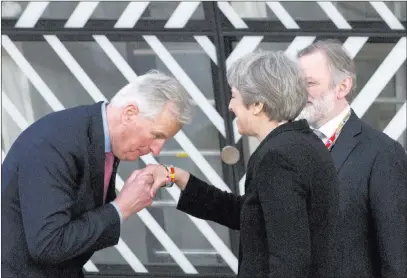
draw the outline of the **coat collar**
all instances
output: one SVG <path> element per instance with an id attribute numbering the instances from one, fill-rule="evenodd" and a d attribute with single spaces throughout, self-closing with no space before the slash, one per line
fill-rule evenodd
<path id="1" fill-rule="evenodd" d="M 344 163 L 354 149 L 360 142 L 360 135 L 362 131 L 362 125 L 361 121 L 352 109 L 351 114 L 349 119 L 344 126 L 339 136 L 336 141 L 331 150 L 331 154 L 333 158 L 337 171 L 339 172 Z"/>
<path id="2" fill-rule="evenodd" d="M 292 131 L 296 131 L 306 133 L 312 133 L 312 131 L 306 120 L 297 120 L 295 121 L 291 121 L 278 126 L 269 133 L 260 143 L 254 152 L 251 156 L 249 160 L 249 164 L 252 160 L 256 161 L 258 156 L 261 156 L 262 151 L 262 147 L 275 137 L 283 133 Z"/>
<path id="3" fill-rule="evenodd" d="M 291 121 L 283 124 L 277 127 L 270 132 L 260 143 L 257 149 L 259 149 L 270 140 L 270 139 L 275 137 L 282 133 L 292 131 L 297 131 L 307 133 L 311 133 L 312 131 L 306 120 L 298 120 L 294 121 Z"/>

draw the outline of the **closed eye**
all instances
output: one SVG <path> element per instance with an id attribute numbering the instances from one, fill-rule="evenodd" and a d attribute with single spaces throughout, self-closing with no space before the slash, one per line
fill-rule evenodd
<path id="1" fill-rule="evenodd" d="M 154 139 L 166 139 L 167 137 L 165 134 L 161 133 L 151 133 Z"/>

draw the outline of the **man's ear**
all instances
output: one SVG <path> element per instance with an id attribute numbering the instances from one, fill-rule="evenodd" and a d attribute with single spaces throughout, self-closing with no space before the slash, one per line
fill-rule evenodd
<path id="1" fill-rule="evenodd" d="M 139 113 L 139 109 L 137 105 L 138 104 L 129 104 L 125 106 L 122 113 L 122 121 L 124 124 L 128 124 L 128 123 L 133 121 L 135 117 L 137 117 Z"/>
<path id="2" fill-rule="evenodd" d="M 342 80 L 342 81 L 337 88 L 337 92 L 336 95 L 338 100 L 345 98 L 350 92 L 353 85 L 352 79 L 350 77 L 346 77 L 346 78 Z"/>

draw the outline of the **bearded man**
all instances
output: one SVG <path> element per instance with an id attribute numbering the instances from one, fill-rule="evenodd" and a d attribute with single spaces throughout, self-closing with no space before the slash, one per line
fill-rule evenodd
<path id="1" fill-rule="evenodd" d="M 340 182 L 340 207 L 342 224 L 339 233 L 340 246 L 339 253 L 341 277 L 407 277 L 407 156 L 402 146 L 382 132 L 374 129 L 361 121 L 351 108 L 348 100 L 356 90 L 356 72 L 354 63 L 339 43 L 332 41 L 319 41 L 298 52 L 299 61 L 305 73 L 308 85 L 308 103 L 298 118 L 306 119 L 331 153 L 336 167 Z"/>

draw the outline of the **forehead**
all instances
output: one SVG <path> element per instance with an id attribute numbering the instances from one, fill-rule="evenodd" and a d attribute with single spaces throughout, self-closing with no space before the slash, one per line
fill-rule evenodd
<path id="1" fill-rule="evenodd" d="M 322 53 L 318 51 L 304 56 L 299 58 L 299 62 L 306 76 L 306 77 L 311 78 L 318 78 L 317 79 L 330 77 L 329 76 L 329 69 L 326 57 Z"/>

